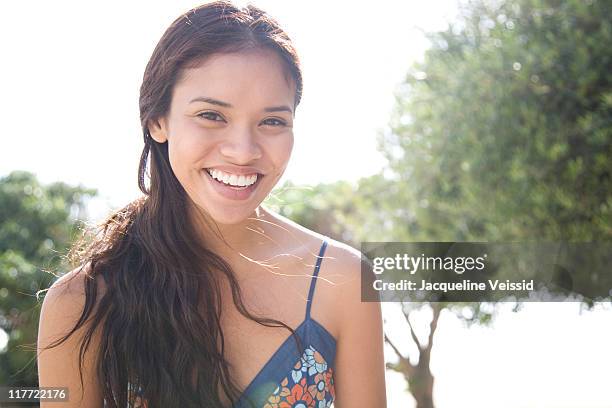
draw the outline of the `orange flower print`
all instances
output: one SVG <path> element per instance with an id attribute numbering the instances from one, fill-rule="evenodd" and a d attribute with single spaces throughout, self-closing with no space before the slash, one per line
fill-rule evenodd
<path id="1" fill-rule="evenodd" d="M 306 378 L 302 378 L 302 379 L 299 383 L 294 385 L 291 390 L 291 394 L 287 396 L 286 401 L 282 401 L 279 406 L 279 408 L 315 408 L 315 403 L 311 395 L 306 389 L 307 385 Z"/>
<path id="2" fill-rule="evenodd" d="M 326 383 L 324 375 L 320 373 L 316 375 L 314 380 L 315 382 L 314 384 L 309 386 L 308 390 L 315 400 L 319 401 L 324 400 L 326 393 Z"/>
<path id="3" fill-rule="evenodd" d="M 292 369 L 275 390 L 268 398 L 263 408 L 330 408 L 335 398 L 335 393 L 333 375 L 333 371 L 321 354 L 311 345 L 306 348 L 300 358 L 294 365 Z"/>
<path id="4" fill-rule="evenodd" d="M 268 400 L 268 401 L 264 406 L 264 408 L 279 408 L 279 404 L 280 398 L 279 396 L 271 396 Z"/>
<path id="5" fill-rule="evenodd" d="M 335 391 L 333 373 L 333 369 L 330 367 L 329 369 L 324 375 L 325 386 L 332 398 L 332 400 L 335 399 Z"/>
<path id="6" fill-rule="evenodd" d="M 291 376 L 294 383 L 298 383 L 301 380 L 302 376 L 302 371 L 306 371 L 306 368 L 303 369 L 302 362 L 302 357 L 301 359 L 297 361 L 295 365 L 293 370 L 291 372 Z"/>
<path id="7" fill-rule="evenodd" d="M 264 408 L 279 408 L 280 406 L 279 404 L 284 397 L 288 396 L 292 393 L 287 386 L 288 384 L 288 378 L 286 377 L 281 383 L 279 387 L 278 386 L 269 398 Z"/>

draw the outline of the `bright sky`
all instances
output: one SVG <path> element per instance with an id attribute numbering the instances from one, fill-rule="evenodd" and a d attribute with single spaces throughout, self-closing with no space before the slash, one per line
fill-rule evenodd
<path id="1" fill-rule="evenodd" d="M 522 310 L 515 313 L 510 310 L 510 304 L 499 304 L 498 313 L 491 326 L 473 326 L 468 329 L 453 313 L 442 311 L 432 353 L 431 368 L 434 377 L 434 401 L 436 408 L 612 408 L 612 393 L 610 387 L 610 369 L 612 362 L 610 347 L 612 343 L 612 306 L 599 304 L 591 311 L 581 311 L 578 303 L 525 303 Z M 386 333 L 405 355 L 416 356 L 405 321 L 395 303 L 384 303 L 383 308 L 388 323 L 385 327 Z M 387 372 L 388 408 L 411 408 L 415 406 L 412 397 L 400 392 L 405 383 L 401 374 Z M 431 312 L 427 309 L 413 320 L 420 339 L 426 340 Z M 387 346 L 386 357 L 394 356 L 393 351 Z M 417 362 L 414 356 L 410 361 Z"/>
<path id="2" fill-rule="evenodd" d="M 174 0 L 170 1 L 120 1 L 4 2 L 0 4 L 0 40 L 3 62 L 0 66 L 2 127 L 0 158 L 0 177 L 15 169 L 33 171 L 43 182 L 62 181 L 99 188 L 101 198 L 92 209 L 94 218 L 138 196 L 136 177 L 142 141 L 138 109 L 138 92 L 146 62 L 164 30 L 178 15 L 200 3 Z M 420 32 L 441 29 L 456 14 L 455 0 L 433 0 L 422 2 L 380 0 L 370 4 L 351 1 L 305 1 L 257 0 L 253 2 L 275 16 L 293 39 L 302 61 L 304 76 L 304 97 L 297 111 L 294 131 L 296 138 L 292 159 L 284 178 L 303 184 L 355 179 L 377 172 L 385 163 L 376 150 L 376 133 L 386 125 L 393 102 L 393 91 L 413 61 L 421 56 L 427 44 Z M 611 312 L 598 311 L 579 316 L 572 305 L 531 304 L 518 314 L 502 312 L 492 328 L 464 329 L 451 315 L 442 315 L 432 366 L 436 379 L 435 395 L 437 408 L 486 407 L 612 407 L 608 380 L 612 358 L 607 345 L 612 343 Z M 400 376 L 388 373 L 389 408 L 408 408 L 414 405 Z M 409 345 L 409 335 L 385 304 L 385 314 L 390 322 L 387 329 L 399 345 Z"/>

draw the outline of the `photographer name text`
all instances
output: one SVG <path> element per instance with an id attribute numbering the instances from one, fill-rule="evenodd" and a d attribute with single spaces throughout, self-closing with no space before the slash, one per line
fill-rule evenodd
<path id="1" fill-rule="evenodd" d="M 419 286 L 417 282 L 409 280 L 403 280 L 396 282 L 385 282 L 379 279 L 373 282 L 373 288 L 378 291 L 440 291 L 444 292 L 455 291 L 484 291 L 488 289 L 492 290 L 509 291 L 530 291 L 534 289 L 534 280 L 528 280 L 514 281 L 506 280 L 487 280 L 487 282 L 473 282 L 467 279 L 457 282 L 430 282 L 422 279 Z"/>

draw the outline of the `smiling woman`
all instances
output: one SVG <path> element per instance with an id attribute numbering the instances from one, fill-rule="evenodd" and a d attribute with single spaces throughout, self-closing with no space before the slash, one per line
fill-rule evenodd
<path id="1" fill-rule="evenodd" d="M 70 403 L 53 402 L 53 407 L 309 407 L 385 407 L 382 321 L 379 303 L 360 303 L 361 256 L 360 252 L 299 225 L 261 206 L 286 169 L 293 147 L 293 122 L 302 91 L 301 65 L 289 38 L 269 15 L 252 5 L 242 8 L 225 1 L 205 4 L 178 17 L 162 36 L 145 70 L 139 101 L 144 143 L 137 180 L 144 196 L 114 213 L 91 235 L 86 235 L 72 248 L 76 268 L 55 282 L 46 295 L 40 317 L 38 366 L 40 387 L 69 387 Z"/>
<path id="2" fill-rule="evenodd" d="M 153 139 L 158 143 L 168 143 L 168 153 L 173 172 L 194 203 L 204 210 L 218 223 L 231 224 L 244 220 L 256 209 L 276 184 L 287 166 L 293 145 L 293 133 L 292 129 L 293 109 L 296 103 L 296 86 L 282 60 L 275 51 L 255 49 L 232 53 L 217 54 L 210 57 L 196 67 L 184 71 L 180 82 L 175 85 L 169 115 L 152 122 L 149 128 Z M 213 96 L 195 96 L 202 92 Z M 247 176 L 250 183 L 246 186 Z"/>

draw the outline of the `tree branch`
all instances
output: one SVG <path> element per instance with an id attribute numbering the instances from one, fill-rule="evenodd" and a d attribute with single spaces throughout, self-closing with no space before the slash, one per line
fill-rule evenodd
<path id="1" fill-rule="evenodd" d="M 427 352 L 431 352 L 431 351 L 433 344 L 433 337 L 435 332 L 437 328 L 437 325 L 442 308 L 438 303 L 432 303 L 431 306 L 433 310 L 433 315 L 432 319 L 430 323 L 430 332 L 428 337 Z"/>
<path id="2" fill-rule="evenodd" d="M 388 345 L 389 344 L 399 358 L 399 363 L 397 365 L 388 363 L 386 366 L 391 369 L 402 372 L 404 374 L 411 376 L 413 373 L 415 368 L 410 362 L 408 358 L 405 358 L 385 333 L 384 334 L 384 338 Z"/>
<path id="3" fill-rule="evenodd" d="M 420 343 L 418 339 L 411 323 L 409 319 L 409 313 L 406 313 L 402 307 L 402 312 L 408 325 L 410 329 L 411 336 L 417 347 L 420 353 L 421 352 L 423 351 L 423 347 L 421 343 Z"/>

